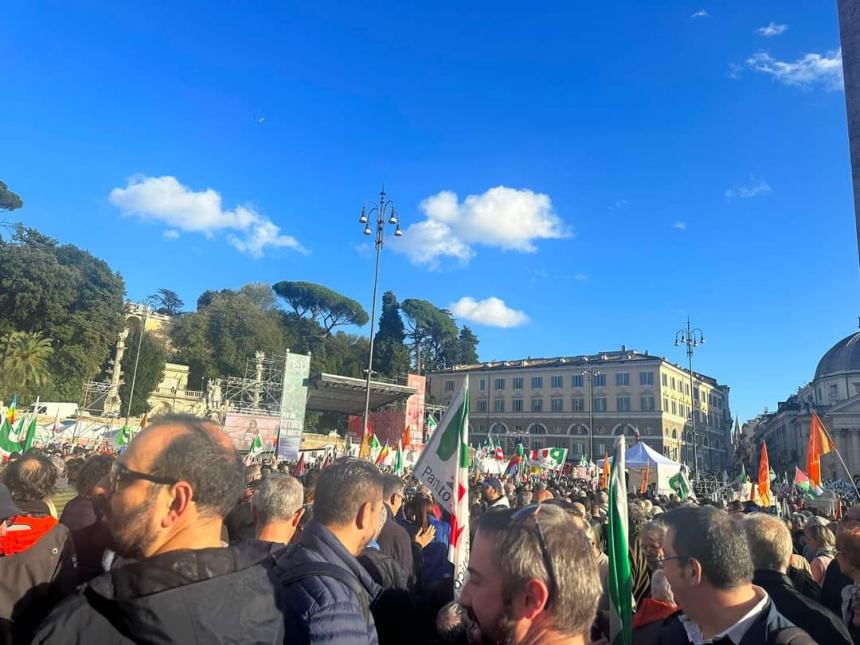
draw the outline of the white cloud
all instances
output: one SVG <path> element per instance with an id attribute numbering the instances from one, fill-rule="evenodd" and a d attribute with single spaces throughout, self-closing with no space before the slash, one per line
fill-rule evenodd
<path id="1" fill-rule="evenodd" d="M 765 181 L 761 179 L 755 179 L 753 176 L 747 184 L 727 189 L 725 193 L 726 198 L 753 198 L 770 194 L 772 190 L 769 184 Z"/>
<path id="2" fill-rule="evenodd" d="M 200 233 L 209 237 L 222 230 L 239 232 L 227 235 L 227 241 L 238 250 L 257 258 L 262 257 L 267 248 L 288 248 L 305 253 L 306 251 L 294 237 L 281 234 L 279 226 L 249 206 L 238 206 L 231 210 L 223 210 L 220 193 L 211 188 L 201 191 L 194 191 L 171 176 L 153 177 L 139 175 L 130 178 L 125 188 L 114 188 L 109 195 L 110 202 L 119 208 L 124 216 L 136 215 L 142 219 L 164 223 L 172 229 L 164 234 L 169 239 L 175 239 L 180 231 Z"/>
<path id="3" fill-rule="evenodd" d="M 778 24 L 771 22 L 766 26 L 756 29 L 755 33 L 764 37 L 772 37 L 780 35 L 789 29 L 787 24 Z"/>
<path id="4" fill-rule="evenodd" d="M 513 309 L 507 306 L 504 301 L 496 297 L 490 297 L 479 301 L 467 296 L 453 303 L 449 307 L 450 311 L 458 318 L 475 323 L 493 327 L 510 328 L 520 326 L 529 322 L 528 316 L 522 311 Z"/>
<path id="5" fill-rule="evenodd" d="M 676 221 L 673 225 L 673 229 L 674 228 L 681 231 L 685 231 L 687 227 L 687 223 L 679 220 L 680 221 Z"/>
<path id="6" fill-rule="evenodd" d="M 583 273 L 576 273 L 574 277 L 576 281 L 582 282 L 586 282 L 588 279 L 587 275 Z"/>
<path id="7" fill-rule="evenodd" d="M 550 197 L 527 189 L 521 190 L 498 186 L 478 195 L 468 195 L 461 203 L 452 191 L 442 191 L 423 200 L 419 206 L 427 219 L 407 227 L 402 238 L 393 238 L 392 248 L 407 255 L 414 264 L 437 267 L 440 259 L 447 256 L 465 264 L 475 255 L 474 245 L 480 245 L 527 253 L 536 251 L 535 241 L 541 239 L 555 239 L 570 235 L 554 211 Z"/>
<path id="8" fill-rule="evenodd" d="M 694 19 L 698 18 L 709 17 L 710 14 L 706 11 L 706 10 L 702 9 L 695 12 L 690 17 Z"/>
<path id="9" fill-rule="evenodd" d="M 842 64 L 842 55 L 840 49 L 823 55 L 816 53 L 809 53 L 794 62 L 781 61 L 775 59 L 765 52 L 759 52 L 747 59 L 746 65 L 754 71 L 769 75 L 781 83 L 791 86 L 810 87 L 819 85 L 829 90 L 838 90 L 843 87 Z"/>
<path id="10" fill-rule="evenodd" d="M 173 229 L 168 229 L 163 232 L 163 238 L 170 240 L 175 240 L 180 237 L 180 233 Z"/>
<path id="11" fill-rule="evenodd" d="M 609 210 L 623 210 L 628 208 L 630 204 L 628 200 L 621 199 L 615 201 L 614 204 L 609 207 Z"/>

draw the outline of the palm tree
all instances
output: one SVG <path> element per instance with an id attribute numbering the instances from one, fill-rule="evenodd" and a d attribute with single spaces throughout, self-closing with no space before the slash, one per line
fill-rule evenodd
<path id="1" fill-rule="evenodd" d="M 50 339 L 43 337 L 40 332 L 23 332 L 13 331 L 6 334 L 3 340 L 4 350 L 2 364 L 2 376 L 7 386 L 25 388 L 42 386 L 47 380 L 49 375 L 48 362 L 53 353 Z"/>

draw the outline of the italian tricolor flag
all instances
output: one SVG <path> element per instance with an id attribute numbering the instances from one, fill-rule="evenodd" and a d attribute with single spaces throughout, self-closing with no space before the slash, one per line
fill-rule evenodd
<path id="1" fill-rule="evenodd" d="M 414 475 L 432 491 L 435 500 L 451 514 L 451 533 L 448 556 L 449 561 L 454 565 L 454 595 L 458 598 L 466 580 L 469 555 L 469 487 L 468 483 L 469 449 L 468 445 L 469 399 L 468 376 L 457 395 L 451 403 L 439 425 L 435 430 L 413 470 Z"/>
<path id="2" fill-rule="evenodd" d="M 609 485 L 609 491 L 608 580 L 610 604 L 610 638 L 613 645 L 630 645 L 632 641 L 632 581 L 628 545 L 628 529 L 627 494 L 625 476 L 625 464 L 626 446 L 623 434 L 616 442 Z"/>

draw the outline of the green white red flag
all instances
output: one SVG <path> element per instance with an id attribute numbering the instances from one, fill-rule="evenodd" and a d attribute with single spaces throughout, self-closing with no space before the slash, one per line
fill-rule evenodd
<path id="1" fill-rule="evenodd" d="M 624 436 L 617 438 L 609 483 L 608 566 L 608 581 L 610 605 L 610 639 L 613 645 L 630 645 L 632 641 L 632 583 L 628 539 L 628 507 L 625 474 L 626 448 Z"/>
<path id="2" fill-rule="evenodd" d="M 434 431 L 413 470 L 414 475 L 431 490 L 434 498 L 451 516 L 451 533 L 448 556 L 449 561 L 454 565 L 454 595 L 458 598 L 466 580 L 469 555 L 469 449 L 468 445 L 469 399 L 468 376 L 449 406 L 439 425 Z"/>

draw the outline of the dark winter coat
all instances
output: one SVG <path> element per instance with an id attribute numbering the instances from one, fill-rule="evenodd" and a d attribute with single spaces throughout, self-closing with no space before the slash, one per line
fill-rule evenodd
<path id="1" fill-rule="evenodd" d="M 355 557 L 351 554 L 331 531 L 316 520 L 312 520 L 304 530 L 298 547 L 285 550 L 277 559 L 277 563 L 273 575 L 283 581 L 302 567 L 325 567 L 332 565 L 348 578 L 359 593 L 344 581 L 325 575 L 306 577 L 285 586 L 284 627 L 289 643 L 296 645 L 315 643 L 340 643 L 377 645 L 378 639 L 375 624 L 370 609 L 382 591 Z"/>
<path id="2" fill-rule="evenodd" d="M 214 548 L 170 552 L 144 561 L 131 563 L 102 575 L 83 586 L 76 595 L 57 607 L 39 627 L 33 643 L 71 643 L 109 645 L 135 643 L 232 644 L 285 642 L 281 609 L 284 605 L 281 590 L 269 579 L 268 550 L 265 546 L 255 553 L 252 549 Z"/>
<path id="3" fill-rule="evenodd" d="M 68 528 L 58 524 L 25 551 L 8 557 L 0 557 L 0 642 L 29 642 L 40 620 L 63 598 L 74 591 L 77 581 L 74 548 Z"/>
<path id="4" fill-rule="evenodd" d="M 788 577 L 776 571 L 764 570 L 756 570 L 753 579 L 753 584 L 760 586 L 767 592 L 779 613 L 797 626 L 803 629 L 818 642 L 830 645 L 852 645 L 853 641 L 841 619 L 820 604 L 808 598 L 795 589 Z"/>

